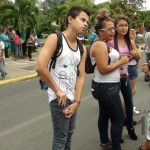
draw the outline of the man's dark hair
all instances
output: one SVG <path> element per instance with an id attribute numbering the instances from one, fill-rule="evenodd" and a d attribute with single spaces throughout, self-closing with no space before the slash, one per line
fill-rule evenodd
<path id="1" fill-rule="evenodd" d="M 70 10 L 68 11 L 67 18 L 67 27 L 68 25 L 68 16 L 70 16 L 75 19 L 79 14 L 79 13 L 84 12 L 90 17 L 90 11 L 84 8 L 80 7 L 74 7 L 70 8 Z"/>

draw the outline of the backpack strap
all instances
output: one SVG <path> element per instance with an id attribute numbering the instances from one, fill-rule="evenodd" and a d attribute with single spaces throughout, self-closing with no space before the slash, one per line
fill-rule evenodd
<path id="1" fill-rule="evenodd" d="M 80 53 L 81 58 L 83 54 L 83 46 L 80 40 L 77 38 L 77 43 L 79 47 Z"/>
<path id="2" fill-rule="evenodd" d="M 81 58 L 82 60 L 83 50 L 83 46 L 81 41 L 77 38 L 77 42 L 79 49 Z M 77 66 L 77 76 L 78 76 L 80 72 Z M 78 65 L 79 67 L 79 64 Z"/>
<path id="3" fill-rule="evenodd" d="M 60 57 L 60 55 L 62 51 L 61 47 L 62 49 L 62 33 L 60 31 L 56 31 L 58 32 L 55 32 L 57 36 L 57 46 L 55 50 L 55 52 L 52 58 L 51 57 L 51 61 L 49 67 L 49 72 L 52 66 L 53 70 L 54 69 L 56 64 L 56 60 L 59 55 Z M 61 52 L 59 51 L 61 48 Z"/>

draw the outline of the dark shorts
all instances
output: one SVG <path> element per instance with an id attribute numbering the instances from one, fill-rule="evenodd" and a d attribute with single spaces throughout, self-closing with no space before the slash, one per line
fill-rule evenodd
<path id="1" fill-rule="evenodd" d="M 137 65 L 128 65 L 128 69 L 129 77 L 130 80 L 135 79 L 139 76 L 138 75 L 137 69 L 138 69 Z"/>

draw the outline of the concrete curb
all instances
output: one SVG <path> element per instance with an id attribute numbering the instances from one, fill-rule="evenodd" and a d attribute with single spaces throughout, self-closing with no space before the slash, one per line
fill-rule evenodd
<path id="1" fill-rule="evenodd" d="M 38 77 L 37 76 L 37 74 L 30 74 L 32 75 L 22 76 L 24 77 L 19 77 L 15 78 L 2 81 L 0 81 L 0 86 L 9 84 L 18 82 L 28 80 L 34 78 Z"/>

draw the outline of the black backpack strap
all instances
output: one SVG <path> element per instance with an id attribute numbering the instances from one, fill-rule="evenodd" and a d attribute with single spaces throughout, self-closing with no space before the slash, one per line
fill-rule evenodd
<path id="1" fill-rule="evenodd" d="M 83 46 L 80 40 L 77 38 L 77 43 L 79 48 L 80 54 L 82 60 L 82 55 L 83 55 Z M 77 77 L 79 75 L 80 72 L 79 71 L 78 67 L 77 67 Z M 79 65 L 78 65 L 79 66 Z"/>
<path id="2" fill-rule="evenodd" d="M 79 47 L 80 53 L 81 58 L 83 54 L 83 46 L 80 40 L 77 38 L 77 43 Z"/>
<path id="3" fill-rule="evenodd" d="M 62 50 L 61 48 L 62 48 L 62 33 L 59 31 L 56 32 L 57 36 L 57 46 L 55 50 L 55 52 L 52 58 L 51 57 L 51 61 L 49 67 L 49 72 L 52 66 L 53 70 L 54 69 L 56 64 L 56 60 L 57 58 L 61 53 L 59 50 L 61 49 L 61 52 Z"/>

